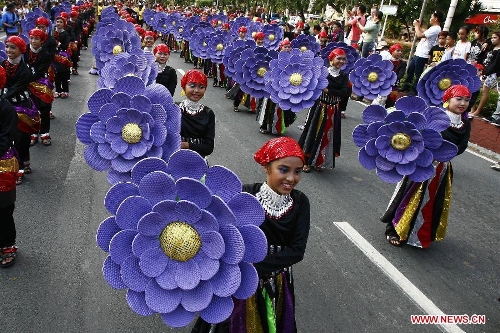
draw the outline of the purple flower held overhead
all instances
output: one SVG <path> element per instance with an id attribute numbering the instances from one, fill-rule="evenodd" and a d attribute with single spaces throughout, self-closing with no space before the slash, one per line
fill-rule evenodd
<path id="1" fill-rule="evenodd" d="M 366 58 L 362 58 L 356 61 L 354 70 L 349 73 L 349 78 L 352 83 L 352 89 L 355 94 L 361 96 L 373 101 L 378 95 L 383 96 L 387 96 L 392 92 L 392 87 L 395 83 L 397 79 L 397 75 L 393 70 L 393 63 L 389 60 L 382 60 L 382 57 L 378 54 L 372 54 Z"/>
<path id="2" fill-rule="evenodd" d="M 379 105 L 370 105 L 363 112 L 363 119 L 366 123 L 357 126 L 353 132 L 353 138 L 356 145 L 362 147 L 359 153 L 359 160 L 362 166 L 369 170 L 376 169 L 378 175 L 384 182 L 395 183 L 399 181 L 405 176 L 416 182 L 421 182 L 429 179 L 434 175 L 433 159 L 442 162 L 451 160 L 458 153 L 458 148 L 452 143 L 443 139 L 440 132 L 450 127 L 450 120 L 447 114 L 440 108 L 427 105 L 423 99 L 419 97 L 409 96 L 398 99 L 395 105 L 396 111 L 388 113 L 384 107 Z"/>
<path id="3" fill-rule="evenodd" d="M 256 98 L 269 97 L 269 93 L 266 89 L 266 83 L 264 79 L 265 74 L 269 69 L 271 60 L 278 58 L 278 52 L 269 50 L 263 47 L 254 47 L 254 48 L 246 50 L 242 52 L 240 58 L 235 65 L 236 72 L 233 78 L 238 84 L 239 82 L 242 91 L 251 95 Z"/>
<path id="4" fill-rule="evenodd" d="M 155 83 L 146 87 L 141 79 L 133 76 L 126 76 L 115 82 L 114 89 L 99 89 L 89 98 L 88 105 L 90 112 L 82 115 L 76 123 L 76 134 L 80 141 L 86 145 L 84 156 L 87 163 L 94 169 L 100 171 L 109 170 L 108 181 L 113 184 L 121 180 L 130 179 L 130 171 L 136 162 L 146 157 L 168 157 L 174 151 L 180 149 L 180 110 L 165 87 Z"/>
<path id="5" fill-rule="evenodd" d="M 264 47 L 270 50 L 278 50 L 280 42 L 283 40 L 283 35 L 284 35 L 283 31 L 279 25 L 275 24 L 267 24 L 262 27 L 262 32 L 264 32 L 265 36 L 264 43 Z"/>
<path id="6" fill-rule="evenodd" d="M 289 52 L 279 52 L 278 57 L 270 62 L 270 69 L 265 73 L 266 89 L 270 94 L 271 100 L 276 103 L 284 110 L 291 110 L 294 112 L 299 112 L 303 109 L 312 107 L 321 94 L 322 89 L 328 86 L 328 70 L 323 65 L 323 59 L 319 57 L 315 57 L 313 52 L 309 50 L 303 52 L 299 49 L 293 49 Z"/>
<path id="7" fill-rule="evenodd" d="M 348 74 L 354 69 L 354 65 L 356 61 L 360 58 L 360 54 L 353 47 L 342 42 L 338 43 L 339 42 L 332 42 L 327 44 L 325 48 L 321 49 L 320 54 L 325 61 L 324 65 L 329 68 L 330 62 L 328 58 L 329 55 L 333 49 L 339 48 L 344 50 L 346 54 L 346 61 L 341 70 L 347 74 Z"/>
<path id="8" fill-rule="evenodd" d="M 479 90 L 481 84 L 481 80 L 477 74 L 477 69 L 472 64 L 468 64 L 464 59 L 449 59 L 451 60 L 444 61 L 435 66 L 425 73 L 418 82 L 417 86 L 418 96 L 423 98 L 429 105 L 437 106 L 442 104 L 442 97 L 446 89 L 453 85 L 465 85 L 473 93 Z"/>
<path id="9" fill-rule="evenodd" d="M 105 196 L 105 206 L 112 216 L 102 222 L 97 233 L 97 242 L 101 249 L 110 253 L 103 264 L 103 273 L 107 282 L 116 289 L 127 289 L 127 303 L 138 315 L 147 316 L 158 312 L 166 324 L 173 327 L 187 326 L 195 317 L 197 312 L 208 323 L 217 323 L 229 318 L 234 306 L 232 298 L 246 299 L 254 294 L 258 284 L 258 275 L 252 264 L 263 260 L 267 252 L 267 243 L 265 235 L 258 226 L 264 221 L 264 212 L 258 200 L 250 194 L 241 192 L 242 185 L 237 176 L 229 170 L 220 166 L 207 167 L 205 160 L 194 151 L 182 149 L 173 154 L 167 163 L 159 158 L 147 158 L 137 163 L 131 171 L 132 181 L 114 185 Z"/>
<path id="10" fill-rule="evenodd" d="M 254 40 L 237 40 L 226 48 L 223 59 L 223 63 L 225 67 L 225 75 L 233 78 L 235 75 L 237 70 L 236 68 L 236 64 L 240 58 L 242 52 L 248 49 L 255 48 L 256 45 Z"/>
<path id="11" fill-rule="evenodd" d="M 304 51 L 308 50 L 312 51 L 314 55 L 318 54 L 319 53 L 321 48 L 320 44 L 316 41 L 315 37 L 310 35 L 302 35 L 302 34 L 294 38 L 291 42 L 291 47 L 294 48 L 299 49 L 304 52 Z"/>
<path id="12" fill-rule="evenodd" d="M 225 31 L 218 30 L 209 35 L 208 41 L 207 52 L 208 56 L 213 63 L 217 63 L 219 64 L 223 63 L 223 60 L 226 49 L 231 43 L 231 36 L 229 32 Z"/>

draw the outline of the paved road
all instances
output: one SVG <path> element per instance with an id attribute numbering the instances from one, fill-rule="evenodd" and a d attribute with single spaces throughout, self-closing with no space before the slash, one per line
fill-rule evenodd
<path id="1" fill-rule="evenodd" d="M 393 192 L 393 186 L 382 182 L 374 174 L 362 168 L 357 161 L 357 150 L 349 136 L 353 128 L 361 122 L 362 105 L 351 101 L 343 127 L 342 155 L 333 171 L 305 174 L 298 187 L 309 196 L 312 208 L 312 227 L 305 260 L 295 267 L 297 286 L 297 317 L 299 332 L 496 332 L 500 332 L 500 270 L 498 210 L 500 173 L 490 170 L 488 161 L 468 152 L 454 160 L 455 182 L 447 238 L 425 250 L 408 247 L 396 248 L 388 245 L 383 236 L 384 225 L 377 221 Z M 33 172 L 18 189 L 18 201 L 15 214 L 18 230 L 19 259 L 16 265 L 10 269 L 0 271 L 0 332 L 189 332 L 189 329 L 168 329 L 158 316 L 140 317 L 127 308 L 124 292 L 110 288 L 102 278 L 101 267 L 105 255 L 95 244 L 95 233 L 100 222 L 109 215 L 103 207 L 103 199 L 108 188 L 105 175 L 91 170 L 82 159 L 83 146 L 75 138 L 74 125 L 80 114 L 87 112 L 86 101 L 94 90 L 97 77 L 86 73 L 92 62 L 89 51 L 82 51 L 80 75 L 72 78 L 69 100 L 55 100 L 54 111 L 57 118 L 52 121 L 53 146 L 49 147 L 38 145 L 31 149 Z M 259 134 L 254 115 L 246 112 L 234 113 L 230 101 L 223 98 L 223 89 L 209 87 L 204 102 L 216 112 L 216 149 L 210 160 L 211 164 L 223 164 L 237 173 L 244 182 L 263 181 L 263 172 L 251 156 L 271 136 Z M 453 326 L 411 325 L 410 314 L 436 314 L 439 310 L 446 314 L 486 315 L 486 324 Z M 290 136 L 298 138 L 301 132 L 295 126 L 303 122 L 305 114 L 299 114 L 299 120 L 287 131 Z M 170 65 L 176 68 L 190 69 L 173 53 Z M 181 100 L 179 86 L 174 99 Z M 402 287 L 412 292 L 403 292 Z"/>

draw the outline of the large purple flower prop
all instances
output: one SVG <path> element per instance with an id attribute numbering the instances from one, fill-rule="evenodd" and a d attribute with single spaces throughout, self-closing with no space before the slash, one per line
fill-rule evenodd
<path id="1" fill-rule="evenodd" d="M 201 21 L 198 25 L 191 37 L 190 43 L 190 47 L 192 52 L 194 56 L 204 59 L 208 59 L 208 53 L 209 43 L 211 36 L 215 31 L 215 30 L 209 23 Z"/>
<path id="2" fill-rule="evenodd" d="M 270 70 L 265 73 L 266 89 L 270 94 L 271 100 L 276 103 L 284 110 L 291 110 L 299 113 L 302 109 L 312 107 L 321 94 L 323 88 L 328 87 L 328 70 L 323 64 L 323 59 L 314 55 L 312 51 L 308 50 L 303 52 L 299 49 L 293 49 L 289 52 L 279 52 L 278 57 L 270 62 Z"/>
<path id="3" fill-rule="evenodd" d="M 223 63 L 223 60 L 226 49 L 230 44 L 232 38 L 229 32 L 225 31 L 217 30 L 209 36 L 208 41 L 207 52 L 208 56 L 213 63 L 219 63 L 217 64 Z"/>
<path id="4" fill-rule="evenodd" d="M 481 81 L 477 74 L 477 70 L 472 64 L 468 64 L 464 59 L 449 59 L 451 60 L 444 61 L 435 66 L 423 75 L 418 82 L 417 86 L 418 96 L 422 97 L 428 104 L 437 106 L 442 104 L 442 97 L 446 89 L 453 85 L 466 85 L 473 94 L 480 89 Z"/>
<path id="5" fill-rule="evenodd" d="M 33 29 L 36 28 L 36 20 L 38 17 L 42 17 L 46 18 L 49 22 L 50 24 L 50 16 L 39 8 L 37 7 L 32 11 L 26 14 L 24 19 L 21 22 L 21 27 L 23 32 L 28 32 Z M 47 27 L 47 31 L 52 31 L 52 26 L 51 23 L 49 27 Z"/>
<path id="6" fill-rule="evenodd" d="M 327 44 L 325 48 L 321 49 L 320 54 L 324 61 L 324 65 L 329 68 L 330 62 L 328 58 L 329 55 L 333 49 L 340 48 L 344 50 L 346 54 L 346 61 L 341 70 L 347 74 L 348 74 L 354 69 L 354 65 L 356 61 L 360 58 L 360 54 L 351 46 L 345 43 L 341 42 L 340 43 L 336 42 L 332 42 Z"/>
<path id="7" fill-rule="evenodd" d="M 160 11 L 155 14 L 154 17 L 152 25 L 153 29 L 158 31 L 162 33 L 163 34 L 168 34 L 170 29 L 168 25 L 168 14 L 164 12 Z"/>
<path id="8" fill-rule="evenodd" d="M 136 50 L 132 50 L 130 54 L 125 52 L 123 52 L 115 56 L 111 61 L 107 62 L 101 70 L 99 79 L 97 83 L 98 88 L 113 88 L 116 82 L 117 81 L 124 76 L 131 75 L 141 78 L 147 85 L 154 83 L 158 72 L 157 66 L 154 65 L 155 61 L 154 55 L 150 52 L 145 52 L 140 49 Z"/>
<path id="9" fill-rule="evenodd" d="M 200 21 L 200 17 L 198 16 L 190 16 L 185 22 L 184 28 L 182 34 L 183 34 L 183 38 L 187 41 L 191 41 L 192 36 L 196 31 L 199 26 Z"/>
<path id="10" fill-rule="evenodd" d="M 103 264 L 103 274 L 107 282 L 115 289 L 127 289 L 127 303 L 133 311 L 144 317 L 158 312 L 166 324 L 173 327 L 187 326 L 195 317 L 197 312 L 208 323 L 218 323 L 228 318 L 234 307 L 232 298 L 246 299 L 254 294 L 258 284 L 258 275 L 252 264 L 263 260 L 267 251 L 267 242 L 264 234 L 258 226 L 264 221 L 264 212 L 258 200 L 250 194 L 241 192 L 241 183 L 235 174 L 220 165 L 207 168 L 205 160 L 195 152 L 183 149 L 173 154 L 168 162 L 155 158 L 145 159 L 135 165 L 131 173 L 133 181 L 114 185 L 105 196 L 105 206 L 112 215 L 101 223 L 97 233 L 97 242 L 101 249 L 110 253 Z"/>
<path id="11" fill-rule="evenodd" d="M 396 111 L 388 113 L 384 107 L 379 105 L 370 105 L 363 112 L 362 116 L 365 123 L 357 126 L 353 132 L 353 138 L 356 145 L 362 147 L 359 152 L 359 161 L 363 167 L 370 170 L 376 169 L 377 174 L 384 182 L 395 183 L 399 181 L 405 176 L 416 182 L 421 182 L 431 178 L 434 174 L 433 159 L 442 162 L 451 160 L 458 152 L 456 145 L 443 139 L 440 133 L 449 127 L 450 123 L 449 117 L 440 107 L 428 106 L 422 98 L 410 96 L 397 99 L 395 106 Z"/>
<path id="12" fill-rule="evenodd" d="M 235 63 L 236 72 L 233 78 L 239 84 L 242 91 L 251 95 L 256 98 L 269 97 L 269 93 L 266 89 L 266 82 L 264 79 L 266 72 L 269 71 L 271 61 L 278 58 L 278 52 L 276 51 L 269 50 L 263 47 L 253 47 L 255 48 L 245 50 L 241 54 L 240 59 Z"/>
<path id="13" fill-rule="evenodd" d="M 89 99 L 88 104 L 90 112 L 80 116 L 76 124 L 76 134 L 80 141 L 86 145 L 84 156 L 87 163 L 94 169 L 98 171 L 108 171 L 108 179 L 111 184 L 130 178 L 130 171 L 136 162 L 146 157 L 167 157 L 174 151 L 180 149 L 180 110 L 165 87 L 155 83 L 146 87 L 142 80 L 134 76 L 126 76 L 115 82 L 114 89 L 105 88 L 97 90 Z"/>
<path id="14" fill-rule="evenodd" d="M 176 12 L 175 12 L 168 15 L 166 23 L 167 27 L 169 33 L 173 33 L 176 29 L 177 31 L 177 26 L 184 21 L 181 17 L 180 13 Z"/>
<path id="15" fill-rule="evenodd" d="M 177 24 L 173 25 L 172 24 L 171 32 L 174 36 L 174 38 L 178 41 L 182 41 L 183 37 L 183 33 L 185 24 L 186 21 L 184 17 L 179 17 L 177 21 L 174 22 Z"/>
<path id="16" fill-rule="evenodd" d="M 264 32 L 265 36 L 264 43 L 264 47 L 270 50 L 278 50 L 280 42 L 283 40 L 283 35 L 284 35 L 283 31 L 278 24 L 267 24 L 262 27 L 262 32 Z"/>
<path id="17" fill-rule="evenodd" d="M 294 48 L 299 49 L 304 52 L 304 51 L 308 50 L 312 51 L 314 55 L 318 54 L 319 53 L 321 48 L 320 44 L 316 41 L 315 37 L 310 35 L 299 35 L 299 36 L 291 41 L 291 47 Z"/>
<path id="18" fill-rule="evenodd" d="M 243 26 L 248 27 L 248 25 L 253 21 L 247 17 L 238 17 L 231 23 L 230 28 L 231 34 L 232 34 L 234 38 L 238 38 L 238 29 Z M 245 38 L 248 39 L 252 39 L 251 33 L 247 33 Z"/>
<path id="19" fill-rule="evenodd" d="M 0 62 L 4 62 L 3 61 L 8 59 L 8 57 L 6 53 L 5 43 L 2 41 L 0 41 Z"/>
<path id="20" fill-rule="evenodd" d="M 96 66 L 99 70 L 116 55 L 122 52 L 132 53 L 133 50 L 141 50 L 141 40 L 135 29 L 133 24 L 124 20 L 117 20 L 115 21 L 111 21 L 104 25 L 100 25 L 92 39 L 92 52 L 96 60 Z"/>
<path id="21" fill-rule="evenodd" d="M 395 83 L 397 79 L 397 75 L 393 70 L 393 63 L 389 60 L 382 60 L 382 57 L 378 54 L 372 54 L 366 58 L 359 59 L 355 64 L 355 69 L 349 73 L 349 78 L 352 83 L 352 89 L 355 94 L 361 96 L 373 101 L 378 95 L 383 96 L 387 96 L 392 92 L 392 87 Z"/>
<path id="22" fill-rule="evenodd" d="M 223 59 L 223 63 L 225 67 L 225 72 L 226 76 L 233 77 L 235 76 L 237 70 L 235 66 L 237 62 L 240 58 L 242 52 L 246 50 L 251 48 L 255 48 L 256 44 L 254 40 L 238 40 L 231 44 L 225 49 L 225 53 Z"/>
<path id="23" fill-rule="evenodd" d="M 144 23 L 146 23 L 146 25 L 151 26 L 154 24 L 154 17 L 156 13 L 157 12 L 149 8 L 144 10 L 143 15 Z"/>

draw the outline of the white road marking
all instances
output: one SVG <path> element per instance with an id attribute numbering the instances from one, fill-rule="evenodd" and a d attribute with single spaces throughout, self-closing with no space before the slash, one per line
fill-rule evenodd
<path id="1" fill-rule="evenodd" d="M 185 74 L 185 71 L 184 70 L 179 68 L 180 69 L 177 69 L 180 74 L 183 75 Z"/>
<path id="2" fill-rule="evenodd" d="M 426 314 L 433 315 L 446 315 L 424 294 L 379 252 L 365 239 L 347 222 L 333 222 L 335 226 L 347 236 L 375 265 L 397 285 L 413 300 L 415 304 L 423 310 Z M 461 328 L 453 324 L 448 324 L 444 325 L 440 325 L 440 329 L 444 332 L 455 333 L 466 333 Z M 410 318 L 408 318 L 408 322 L 411 323 Z"/>

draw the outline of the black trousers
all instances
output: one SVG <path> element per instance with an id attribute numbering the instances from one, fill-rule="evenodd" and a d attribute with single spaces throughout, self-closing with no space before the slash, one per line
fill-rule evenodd
<path id="1" fill-rule="evenodd" d="M 52 105 L 53 104 L 51 104 L 43 106 L 39 106 L 37 107 L 40 113 L 41 121 L 41 127 L 39 133 L 41 134 L 45 134 L 50 132 L 50 113 Z"/>
<path id="2" fill-rule="evenodd" d="M 16 239 L 16 230 L 13 215 L 14 210 L 15 206 L 14 204 L 0 209 L 0 248 L 9 247 L 15 245 Z"/>
<path id="3" fill-rule="evenodd" d="M 29 162 L 30 158 L 30 154 L 29 150 L 30 146 L 30 134 L 23 132 L 18 129 L 16 129 L 14 139 L 14 144 L 19 156 L 19 166 L 21 170 L 23 167 L 23 163 L 25 162 Z"/>
<path id="4" fill-rule="evenodd" d="M 56 73 L 55 78 L 55 84 L 56 92 L 60 93 L 63 92 L 69 92 L 69 86 L 68 81 L 70 78 L 70 74 L 69 70 L 67 71 L 60 71 Z"/>

